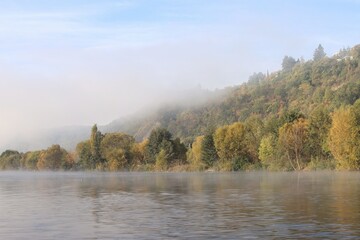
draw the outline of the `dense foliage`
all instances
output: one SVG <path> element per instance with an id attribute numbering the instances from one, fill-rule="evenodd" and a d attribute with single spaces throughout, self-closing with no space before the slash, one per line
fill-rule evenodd
<path id="1" fill-rule="evenodd" d="M 122 170 L 155 170 L 162 171 L 183 166 L 183 170 L 241 170 L 265 168 L 271 170 L 337 169 L 360 170 L 360 73 L 360 45 L 350 49 L 343 49 L 337 54 L 328 58 L 321 44 L 315 51 L 313 61 L 296 60 L 292 57 L 285 56 L 282 63 L 282 70 L 271 74 L 257 73 L 253 74 L 246 83 L 234 88 L 227 89 L 225 95 L 194 107 L 176 107 L 169 109 L 165 108 L 150 116 L 133 122 L 125 128 L 126 134 L 119 131 L 103 134 L 98 130 L 96 124 L 92 129 L 89 139 L 78 144 L 74 153 L 68 153 L 57 144 L 45 150 L 24 153 L 8 150 L 0 155 L 0 169 L 55 170 L 66 169 L 82 170 L 91 169 L 115 171 Z"/>

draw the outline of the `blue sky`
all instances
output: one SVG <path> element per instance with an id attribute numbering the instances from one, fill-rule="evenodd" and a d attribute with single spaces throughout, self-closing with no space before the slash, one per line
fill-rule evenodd
<path id="1" fill-rule="evenodd" d="M 204 88 L 214 89 L 239 84 L 245 81 L 252 72 L 279 70 L 284 54 L 299 58 L 311 59 L 314 48 L 321 42 L 329 56 L 343 47 L 359 44 L 360 0 L 316 0 L 295 1 L 261 0 L 257 1 L 227 0 L 33 0 L 0 0 L 0 98 L 1 132 L 6 136 L 14 136 L 41 127 L 56 127 L 64 125 L 91 124 L 96 122 L 104 124 L 118 117 L 127 115 L 150 103 L 163 101 L 178 90 L 191 88 L 200 85 Z"/>

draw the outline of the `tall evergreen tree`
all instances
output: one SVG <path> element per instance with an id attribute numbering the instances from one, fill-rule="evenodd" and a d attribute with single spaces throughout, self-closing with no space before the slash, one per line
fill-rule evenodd
<path id="1" fill-rule="evenodd" d="M 218 160 L 218 156 L 216 150 L 214 142 L 213 133 L 209 133 L 203 137 L 201 152 L 201 157 L 202 161 L 206 163 L 209 167 L 213 166 L 214 163 Z"/>
<path id="2" fill-rule="evenodd" d="M 102 135 L 100 131 L 99 132 L 96 123 L 92 128 L 91 132 L 90 143 L 90 148 L 92 159 L 92 167 L 95 168 L 97 164 L 102 162 L 101 153 L 101 147 Z"/>
<path id="3" fill-rule="evenodd" d="M 146 153 L 147 157 L 150 162 L 155 162 L 156 156 L 161 150 L 163 148 L 167 148 L 168 152 L 169 151 L 173 149 L 171 138 L 171 133 L 167 130 L 163 128 L 158 128 L 153 130 L 150 134 L 149 138 L 149 142 L 147 146 Z"/>
<path id="4" fill-rule="evenodd" d="M 314 61 L 318 61 L 322 59 L 326 56 L 326 53 L 325 53 L 324 49 L 320 43 L 319 45 L 315 50 L 313 55 L 313 59 Z"/>

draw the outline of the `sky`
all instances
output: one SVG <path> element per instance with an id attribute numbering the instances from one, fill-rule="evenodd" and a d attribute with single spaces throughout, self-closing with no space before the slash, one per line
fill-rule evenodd
<path id="1" fill-rule="evenodd" d="M 11 139 L 15 139 L 42 129 L 76 125 L 106 124 L 119 117 L 126 116 L 154 103 L 165 101 L 185 90 L 199 86 L 211 90 L 241 84 L 254 72 L 274 71 L 280 69 L 282 59 L 285 55 L 309 59 L 320 42 L 329 56 L 341 48 L 360 44 L 360 0 L 304 0 L 300 1 L 260 0 L 57 0 L 0 0 L 0 145 Z"/>

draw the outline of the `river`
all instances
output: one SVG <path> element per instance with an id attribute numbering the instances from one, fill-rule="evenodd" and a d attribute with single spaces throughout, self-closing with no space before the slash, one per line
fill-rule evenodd
<path id="1" fill-rule="evenodd" d="M 265 172 L 213 173 L 95 173 L 73 172 L 18 172 L 0 172 L 0 239 L 174 239 L 345 239 L 360 239 L 360 172 L 307 172 L 273 173 Z"/>

